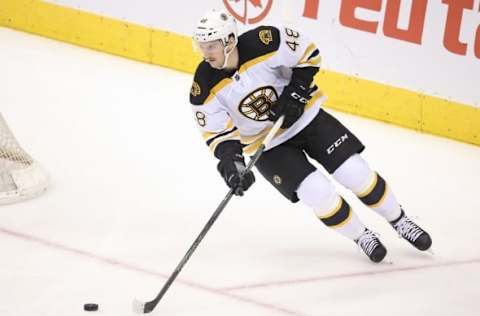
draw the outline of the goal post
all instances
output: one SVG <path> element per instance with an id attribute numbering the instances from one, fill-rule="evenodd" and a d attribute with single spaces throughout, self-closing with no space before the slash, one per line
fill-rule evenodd
<path id="1" fill-rule="evenodd" d="M 48 188 L 48 177 L 44 171 L 32 157 L 21 147 L 8 126 L 2 114 L 0 112 L 0 205 L 12 203 L 32 198 L 41 194 Z"/>

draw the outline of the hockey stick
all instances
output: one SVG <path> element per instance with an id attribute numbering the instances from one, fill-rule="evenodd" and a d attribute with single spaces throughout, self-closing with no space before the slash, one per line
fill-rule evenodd
<path id="1" fill-rule="evenodd" d="M 209 220 L 182 259 L 168 279 L 161 290 L 153 300 L 145 303 L 134 299 L 133 306 L 133 310 L 138 313 L 150 313 L 155 308 L 169 288 L 200 243 L 235 193 L 235 188 L 231 188 L 223 200 L 217 208 Z M 264 151 L 267 145 L 276 134 L 283 122 L 284 118 L 282 115 L 275 123 L 254 155 L 249 162 L 244 172 L 245 173 L 251 170 Z"/>

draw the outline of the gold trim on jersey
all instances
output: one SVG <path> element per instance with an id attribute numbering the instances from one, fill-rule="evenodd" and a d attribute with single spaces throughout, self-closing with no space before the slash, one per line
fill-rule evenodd
<path id="1" fill-rule="evenodd" d="M 240 135 L 238 129 L 236 129 L 231 132 L 221 137 L 219 137 L 212 142 L 209 146 L 209 147 L 213 154 L 214 153 L 216 148 L 221 142 L 229 140 L 240 140 Z"/>
<path id="2" fill-rule="evenodd" d="M 271 128 L 272 127 L 267 127 L 260 132 L 254 135 L 248 136 L 241 136 L 241 140 L 242 144 L 244 144 L 249 145 L 258 140 L 258 139 L 267 135 Z"/>
<path id="3" fill-rule="evenodd" d="M 269 127 L 265 129 L 260 133 L 256 135 L 247 137 L 241 136 L 241 140 L 242 144 L 249 144 L 243 148 L 243 152 L 248 155 L 254 154 L 258 148 L 259 148 L 266 137 L 266 136 L 271 129 L 273 127 Z M 276 137 L 284 133 L 285 129 L 279 129 L 276 133 L 274 137 Z M 246 140 L 250 140 L 247 143 Z"/>
<path id="4" fill-rule="evenodd" d="M 260 56 L 249 61 L 243 64 L 239 67 L 239 69 L 238 73 L 242 73 L 259 63 L 264 61 L 268 59 L 273 56 L 276 52 L 277 51 Z M 206 104 L 212 100 L 219 91 L 220 91 L 233 81 L 233 79 L 231 78 L 224 78 L 218 83 L 210 90 L 210 93 L 206 99 L 203 104 Z"/>
<path id="5" fill-rule="evenodd" d="M 243 152 L 248 155 L 252 154 L 259 148 L 269 131 L 270 131 L 271 127 L 268 127 L 259 133 L 255 135 L 249 136 L 241 136 L 241 143 L 248 145 L 243 148 Z M 306 104 L 305 109 L 306 112 L 309 109 L 315 104 L 317 100 L 323 96 L 323 94 L 319 89 Z M 281 135 L 286 129 L 279 129 L 279 130 L 274 137 Z"/>
<path id="6" fill-rule="evenodd" d="M 259 63 L 264 61 L 268 59 L 273 56 L 276 52 L 276 51 L 269 53 L 258 57 L 251 60 L 241 65 L 238 72 L 241 73 L 245 72 L 245 71 Z"/>
<path id="7" fill-rule="evenodd" d="M 202 132 L 202 136 L 205 141 L 207 141 L 228 130 L 233 128 L 234 126 L 233 121 L 230 119 L 229 119 L 225 128 L 220 132 Z"/>
<path id="8" fill-rule="evenodd" d="M 224 78 L 218 83 L 210 90 L 210 93 L 204 102 L 204 104 L 206 104 L 212 100 L 219 91 L 220 91 L 226 86 L 233 81 L 231 78 Z"/>
<path id="9" fill-rule="evenodd" d="M 318 56 L 314 58 L 308 60 L 304 63 L 302 64 L 309 64 L 313 66 L 318 66 L 320 64 L 321 60 L 321 56 Z"/>
<path id="10" fill-rule="evenodd" d="M 311 43 L 306 49 L 304 53 L 300 59 L 299 60 L 298 64 L 302 64 L 306 62 L 307 60 L 307 56 L 308 58 L 315 49 L 316 49 L 316 45 L 313 43 Z"/>

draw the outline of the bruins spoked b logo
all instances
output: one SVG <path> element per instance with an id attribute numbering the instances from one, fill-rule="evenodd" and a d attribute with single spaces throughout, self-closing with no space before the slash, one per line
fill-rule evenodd
<path id="1" fill-rule="evenodd" d="M 193 96 L 197 96 L 201 94 L 201 90 L 200 85 L 196 82 L 194 81 L 192 84 L 191 89 L 191 93 Z"/>
<path id="2" fill-rule="evenodd" d="M 273 41 L 273 37 L 271 31 L 271 30 L 261 30 L 259 33 L 259 37 L 262 43 L 266 44 L 264 45 L 268 45 Z"/>
<path id="3" fill-rule="evenodd" d="M 265 86 L 267 87 L 262 87 L 252 92 L 240 102 L 239 109 L 240 113 L 241 113 L 248 118 L 257 121 L 264 121 L 268 120 L 268 114 L 271 108 L 273 103 L 277 100 L 278 96 L 275 90 L 272 86 Z"/>

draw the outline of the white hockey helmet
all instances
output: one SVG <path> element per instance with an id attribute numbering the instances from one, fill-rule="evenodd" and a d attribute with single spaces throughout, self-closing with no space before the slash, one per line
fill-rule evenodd
<path id="1" fill-rule="evenodd" d="M 230 37 L 234 36 L 235 46 L 238 42 L 238 33 L 236 21 L 228 12 L 216 9 L 212 9 L 207 12 L 200 20 L 195 28 L 193 37 L 194 41 L 199 42 L 207 42 L 217 40 L 221 40 L 224 46 L 227 46 Z"/>

